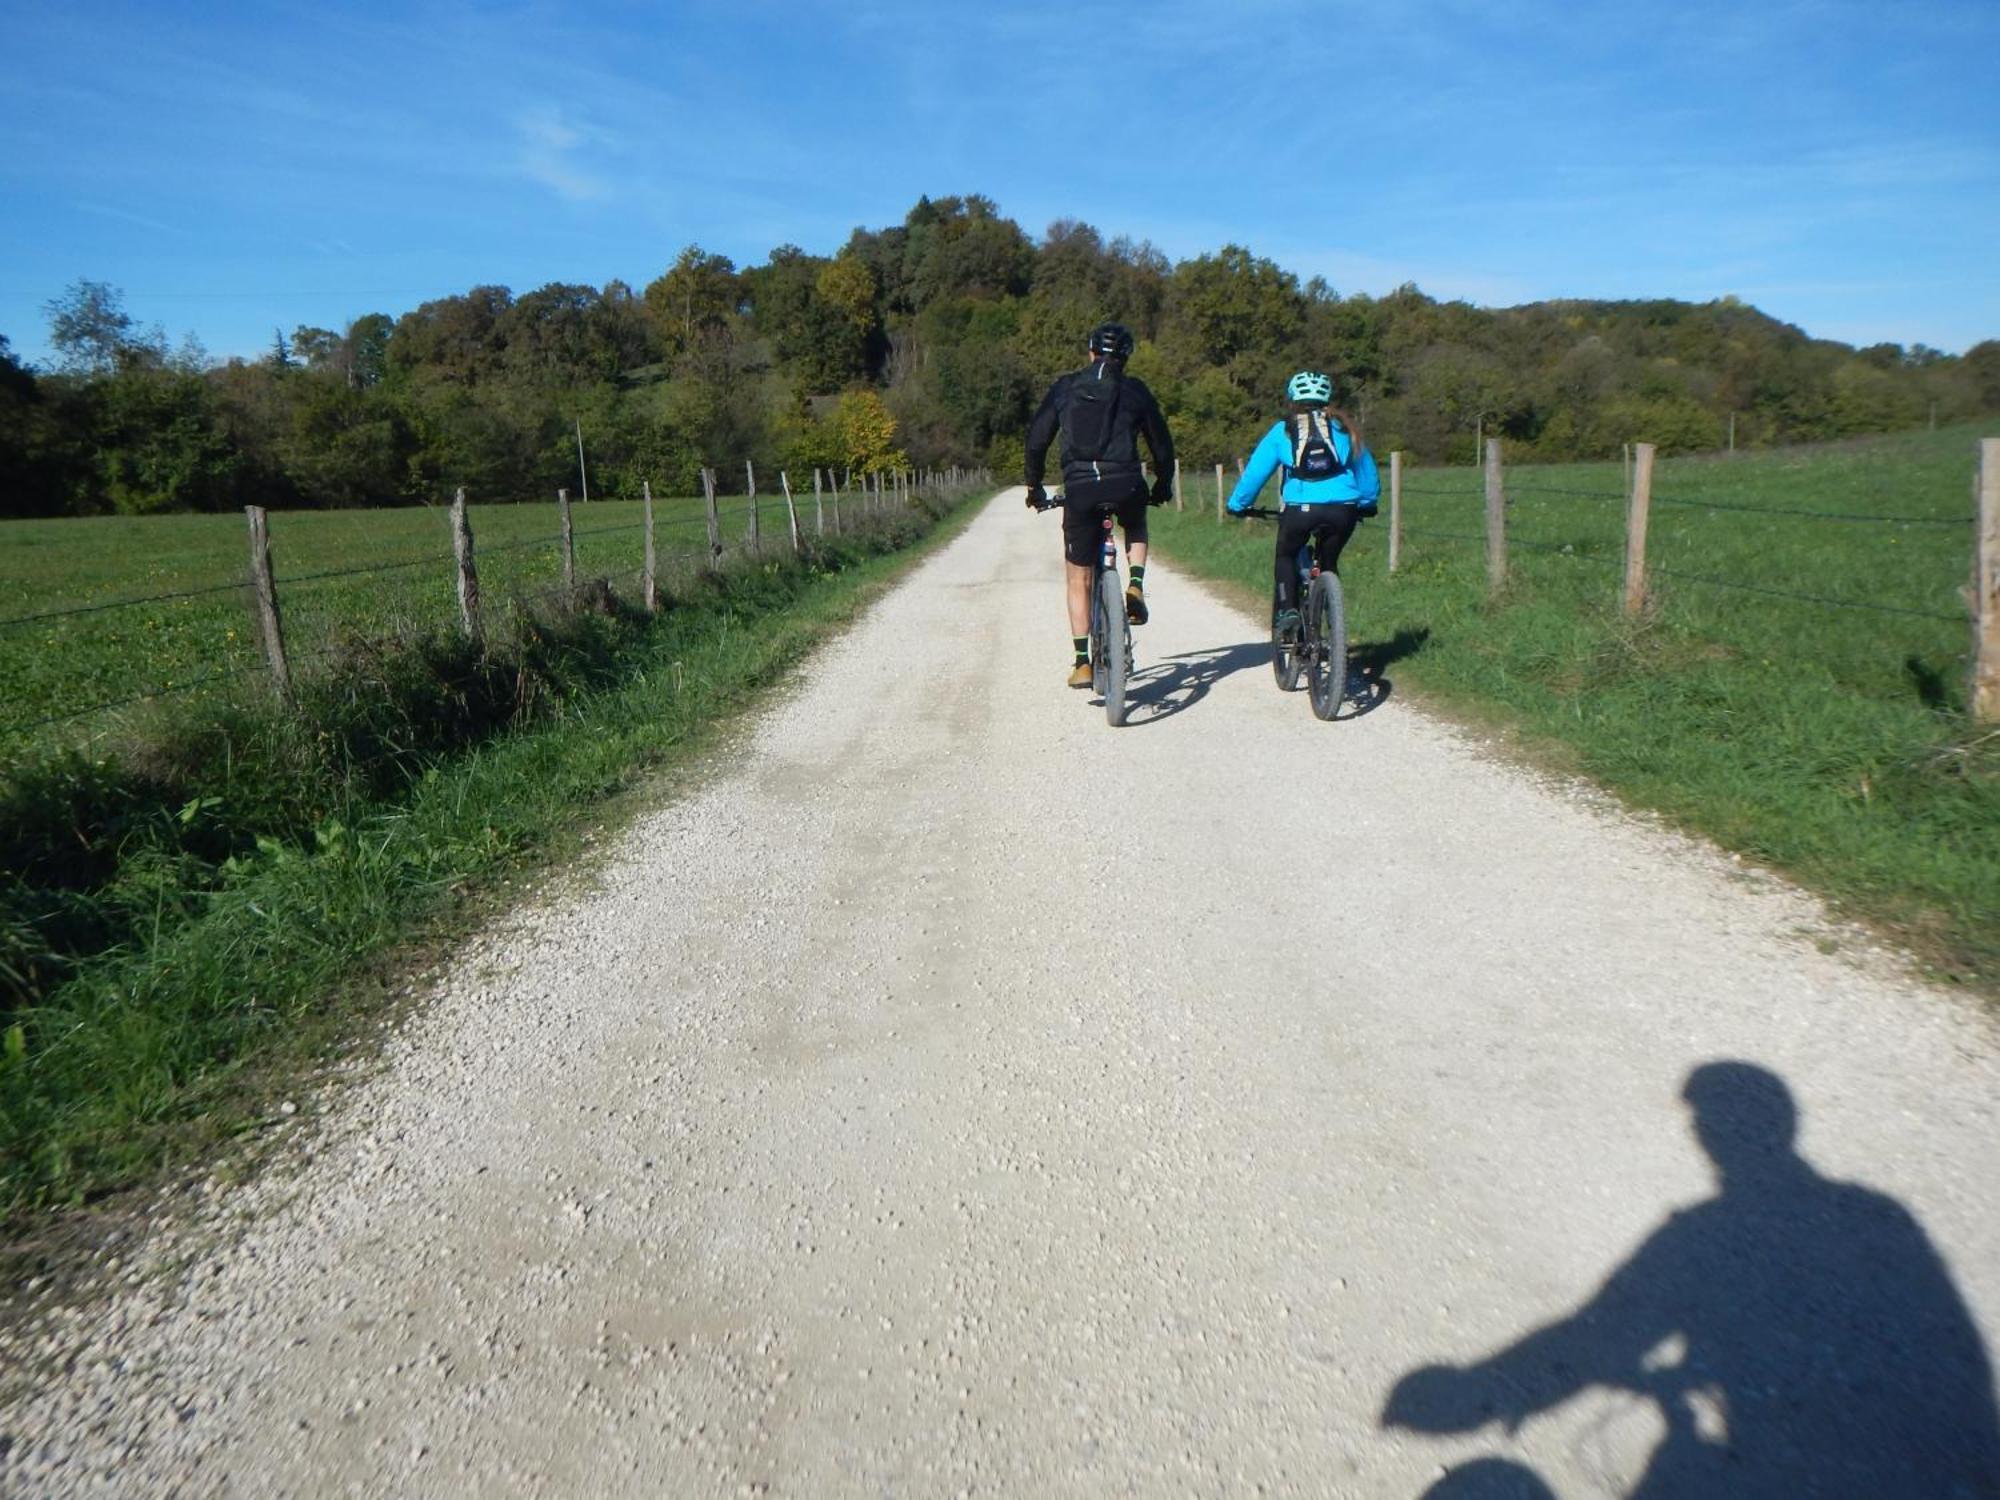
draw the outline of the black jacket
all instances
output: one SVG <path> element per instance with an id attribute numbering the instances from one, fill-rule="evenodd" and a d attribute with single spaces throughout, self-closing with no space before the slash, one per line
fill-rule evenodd
<path id="1" fill-rule="evenodd" d="M 1142 478 L 1137 442 L 1142 435 L 1149 450 L 1155 474 L 1172 474 L 1175 455 L 1167 424 L 1151 391 L 1137 378 L 1122 374 L 1111 441 L 1104 457 L 1097 461 L 1072 462 L 1068 454 L 1063 454 L 1062 479 L 1065 484 L 1130 477 L 1136 481 Z M 1044 483 L 1046 452 L 1057 435 L 1073 384 L 1088 373 L 1080 371 L 1062 375 L 1051 387 L 1027 427 L 1025 446 L 1025 482 L 1032 487 Z"/>

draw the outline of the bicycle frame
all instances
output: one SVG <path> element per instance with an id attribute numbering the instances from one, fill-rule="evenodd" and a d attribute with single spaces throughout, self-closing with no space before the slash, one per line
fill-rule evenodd
<path id="1" fill-rule="evenodd" d="M 1102 697 L 1108 722 L 1114 727 L 1124 724 L 1125 688 L 1133 660 L 1129 618 L 1118 590 L 1120 575 L 1115 527 L 1115 508 L 1108 505 L 1101 507 L 1102 531 L 1100 544 L 1095 553 L 1089 587 L 1089 641 L 1092 689 Z M 1039 510 L 1055 509 L 1065 504 L 1061 493 L 1049 497 Z"/>

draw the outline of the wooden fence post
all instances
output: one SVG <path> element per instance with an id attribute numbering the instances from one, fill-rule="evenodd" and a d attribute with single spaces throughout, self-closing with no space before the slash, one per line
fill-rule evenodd
<path id="1" fill-rule="evenodd" d="M 644 553 L 643 564 L 643 606 L 649 614 L 657 613 L 658 605 L 654 507 L 649 480 L 642 483 Z"/>
<path id="2" fill-rule="evenodd" d="M 1485 508 L 1488 560 L 1489 590 L 1496 594 L 1504 588 L 1507 575 L 1507 562 L 1505 532 L 1505 502 L 1502 472 L 1501 439 L 1484 439 Z"/>
<path id="3" fill-rule="evenodd" d="M 254 611 L 276 694 L 285 703 L 291 702 L 291 685 L 271 562 L 266 508 L 252 505 L 245 508 L 249 531 L 250 571 Z"/>
<path id="4" fill-rule="evenodd" d="M 802 552 L 802 542 L 797 512 L 789 483 L 788 472 L 780 469 L 781 485 L 788 515 L 792 551 L 796 557 Z"/>
<path id="5" fill-rule="evenodd" d="M 1651 443 L 1637 443 L 1634 449 L 1634 467 L 1628 507 L 1623 612 L 1627 618 L 1637 618 L 1643 611 L 1647 596 L 1645 550 L 1655 449 Z"/>
<path id="6" fill-rule="evenodd" d="M 720 529 L 720 520 L 713 471 L 704 466 L 701 470 L 704 495 L 708 540 L 712 567 L 718 562 L 723 552 Z"/>
<path id="7" fill-rule="evenodd" d="M 574 590 L 574 556 L 573 527 L 568 488 L 559 488 L 558 493 L 562 579 L 562 586 L 566 592 Z"/>
<path id="8" fill-rule="evenodd" d="M 1182 485 L 1182 469 L 1181 460 L 1176 456 L 1174 467 L 1173 491 L 1175 508 L 1177 512 L 1185 510 L 1185 500 Z"/>
<path id="9" fill-rule="evenodd" d="M 746 461 L 746 483 L 749 508 L 748 543 L 752 551 L 760 550 L 760 516 L 758 506 L 753 463 Z"/>
<path id="10" fill-rule="evenodd" d="M 838 476 L 829 468 L 828 473 L 828 482 L 832 493 L 834 533 L 837 536 L 841 534 L 841 520 L 840 509 L 841 487 Z"/>
<path id="11" fill-rule="evenodd" d="M 451 522 L 457 577 L 457 593 L 463 634 L 476 645 L 482 641 L 479 586 L 476 570 L 473 533 L 469 523 L 465 488 L 461 486 L 456 489 L 451 509 Z"/>
<path id="12" fill-rule="evenodd" d="M 1390 477 L 1390 507 L 1388 553 L 1388 572 L 1393 575 L 1399 567 L 1402 532 L 1402 494 L 1403 454 L 1399 449 L 1391 452 Z"/>
<path id="13" fill-rule="evenodd" d="M 2000 438 L 1981 439 L 1978 485 L 1978 512 L 1971 608 L 1974 635 L 1972 681 L 1968 698 L 1973 720 L 1980 723 L 2000 723 Z"/>
<path id="14" fill-rule="evenodd" d="M 1216 492 L 1216 517 L 1219 521 L 1223 518 L 1225 497 L 1224 465 L 1218 462 L 1215 466 Z"/>
<path id="15" fill-rule="evenodd" d="M 813 481 L 815 508 L 815 536 L 823 536 L 825 529 L 821 470 L 815 465 L 813 472 Z"/>

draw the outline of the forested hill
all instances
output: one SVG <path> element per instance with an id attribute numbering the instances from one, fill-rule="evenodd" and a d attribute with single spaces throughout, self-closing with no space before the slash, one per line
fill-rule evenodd
<path id="1" fill-rule="evenodd" d="M 1203 466 L 1239 456 L 1276 411 L 1284 377 L 1299 366 L 1328 367 L 1378 452 L 1401 447 L 1428 461 L 1469 459 L 1476 426 L 1506 437 L 1516 458 L 1601 457 L 1638 438 L 1677 452 L 1721 446 L 1733 415 L 1739 447 L 1890 430 L 2000 411 L 2000 340 L 1955 356 L 1889 344 L 1860 349 L 1814 338 L 1737 301 L 1549 302 L 1498 310 L 1435 300 L 1407 285 L 1386 296 L 1345 295 L 1234 245 L 1174 264 L 1156 250 L 1065 220 L 1036 240 L 983 197 L 921 199 L 899 226 L 856 232 L 831 258 L 783 245 L 749 268 L 690 245 L 645 288 L 553 284 L 522 294 L 487 285 L 401 313 L 373 312 L 340 329 L 276 330 L 267 357 L 218 363 L 131 320 L 115 288 L 81 281 L 49 305 L 57 371 L 27 370 L 0 339 L 0 515 L 378 503 L 433 499 L 464 483 L 480 499 L 540 497 L 576 480 L 576 426 L 582 426 L 594 495 L 693 489 L 701 463 L 739 476 L 743 459 L 793 466 L 981 463 L 1016 472 L 1024 421 L 1048 379 L 1079 362 L 1085 332 L 1105 317 L 1129 322 L 1142 340 L 1131 367 L 1161 395 L 1186 459 Z"/>

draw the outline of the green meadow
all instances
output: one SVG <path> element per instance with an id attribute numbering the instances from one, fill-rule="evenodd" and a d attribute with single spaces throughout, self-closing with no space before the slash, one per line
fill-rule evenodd
<path id="1" fill-rule="evenodd" d="M 1978 429 L 1968 427 L 1805 448 L 1663 461 L 1656 467 L 1647 553 L 1653 579 L 1644 616 L 1629 621 L 1621 610 L 1626 502 L 1620 463 L 1510 468 L 1505 475 L 1510 578 L 1497 598 L 1487 588 L 1482 476 L 1467 467 L 1405 470 L 1403 549 L 1397 574 L 1387 573 L 1387 513 L 1361 527 L 1342 564 L 1356 649 L 1398 691 L 1515 735 L 1542 765 L 1591 777 L 1628 800 L 1798 879 L 1909 946 L 1941 975 L 1991 990 L 2000 985 L 2000 733 L 1968 722 L 1965 699 L 1971 637 L 1963 591 L 1970 574 Z M 1212 478 L 1188 477 L 1185 513 L 1161 513 L 1156 535 L 1166 557 L 1259 603 L 1268 597 L 1273 534 L 1267 524 L 1215 521 Z"/>
<path id="2" fill-rule="evenodd" d="M 249 607 L 247 526 L 242 515 L 165 515 L 0 522 L 0 759 L 118 729 L 117 710 L 77 713 L 155 692 L 182 699 L 232 687 L 262 672 L 263 654 Z M 457 620 L 456 577 L 446 508 L 273 512 L 269 518 L 273 564 L 288 652 L 300 673 L 358 640 L 421 631 Z M 558 509 L 553 502 L 470 507 L 483 601 L 489 614 L 505 614 L 519 600 L 534 601 L 561 584 Z M 643 524 L 639 502 L 594 502 L 572 506 L 577 576 L 606 579 L 632 593 L 643 564 Z M 678 497 L 656 500 L 656 546 L 663 578 L 701 564 L 708 548 L 702 500 Z M 783 497 L 759 496 L 758 524 L 767 549 L 789 546 Z M 751 505 L 735 495 L 718 502 L 724 543 L 733 547 L 747 539 Z M 812 497 L 800 503 L 802 528 L 814 526 Z"/>

